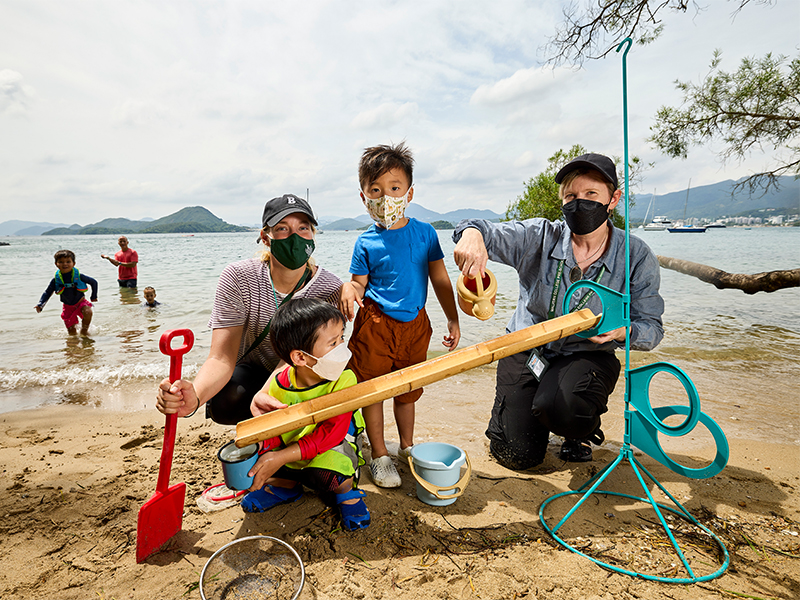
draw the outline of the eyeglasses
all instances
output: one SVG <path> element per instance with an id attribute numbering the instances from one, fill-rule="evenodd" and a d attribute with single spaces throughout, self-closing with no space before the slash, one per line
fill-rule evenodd
<path id="1" fill-rule="evenodd" d="M 583 273 L 581 269 L 577 266 L 571 268 L 569 275 L 570 281 L 571 283 L 575 283 L 578 281 L 583 279 Z"/>

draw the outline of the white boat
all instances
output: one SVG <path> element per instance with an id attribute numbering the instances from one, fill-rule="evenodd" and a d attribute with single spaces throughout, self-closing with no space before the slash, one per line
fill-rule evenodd
<path id="1" fill-rule="evenodd" d="M 673 225 L 669 218 L 665 216 L 655 216 L 652 222 L 645 225 L 643 229 L 650 231 L 662 231 L 667 229 Z"/>
<path id="2" fill-rule="evenodd" d="M 644 229 L 648 231 L 662 231 L 672 226 L 672 222 L 665 216 L 656 216 L 651 223 L 644 226 Z"/>
<path id="3" fill-rule="evenodd" d="M 666 216 L 655 216 L 649 224 L 647 221 L 647 215 L 649 214 L 651 207 L 654 208 L 655 189 L 644 217 L 644 225 L 639 227 L 639 229 L 643 229 L 647 231 L 663 231 L 673 224 L 671 222 Z"/>

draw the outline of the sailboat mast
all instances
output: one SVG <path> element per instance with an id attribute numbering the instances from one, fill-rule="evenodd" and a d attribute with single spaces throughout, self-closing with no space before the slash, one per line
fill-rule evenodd
<path id="1" fill-rule="evenodd" d="M 648 216 L 652 207 L 653 209 L 653 218 L 655 215 L 654 202 L 655 194 L 655 190 L 651 197 L 651 199 L 646 210 L 642 225 L 638 228 L 642 228 L 648 224 Z"/>
<path id="2" fill-rule="evenodd" d="M 689 180 L 685 202 L 684 213 L 683 218 L 684 224 L 685 226 L 686 216 L 686 212 L 687 210 L 689 193 L 691 185 L 691 177 Z"/>

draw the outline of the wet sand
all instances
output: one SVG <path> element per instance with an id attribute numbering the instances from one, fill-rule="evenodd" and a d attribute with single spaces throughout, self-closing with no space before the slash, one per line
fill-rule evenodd
<path id="1" fill-rule="evenodd" d="M 637 452 L 638 457 L 675 497 L 725 542 L 732 561 L 724 576 L 702 584 L 678 585 L 643 581 L 602 569 L 587 559 L 556 546 L 538 521 L 539 506 L 550 495 L 575 488 L 617 456 L 623 435 L 623 385 L 619 384 L 604 422 L 607 441 L 590 464 L 568 464 L 557 459 L 560 439 L 552 439 L 545 464 L 523 473 L 506 470 L 487 456 L 484 432 L 493 399 L 494 367 L 488 365 L 429 386 L 418 406 L 416 442 L 447 441 L 463 448 L 470 454 L 474 473 L 464 495 L 448 507 L 431 507 L 419 501 L 407 466 L 399 465 L 404 485 L 395 491 L 376 488 L 365 474 L 362 482 L 374 521 L 366 531 L 342 532 L 337 513 L 310 491 L 299 501 L 259 515 L 244 515 L 238 505 L 206 514 L 195 501 L 204 489 L 223 480 L 214 453 L 233 436 L 233 428 L 212 424 L 198 414 L 179 423 L 171 483 L 187 482 L 183 530 L 160 552 L 138 566 L 135 561 L 137 510 L 154 494 L 165 418 L 153 409 L 153 388 L 142 384 L 113 390 L 124 409 L 93 408 L 92 398 L 109 399 L 101 388 L 88 389 L 86 405 L 57 406 L 0 414 L 0 460 L 4 466 L 0 552 L 0 598 L 199 598 L 199 572 L 213 552 L 234 538 L 257 534 L 274 535 L 295 546 L 305 563 L 308 578 L 301 599 L 555 598 L 560 599 L 688 599 L 730 597 L 730 593 L 762 598 L 800 597 L 800 512 L 796 401 L 786 403 L 786 413 L 759 411 L 755 398 L 781 386 L 773 378 L 755 379 L 736 373 L 690 373 L 700 391 L 704 408 L 725 429 L 731 448 L 731 461 L 719 475 L 707 480 L 687 480 Z M 654 525 L 655 516 L 638 502 L 599 496 L 569 522 L 563 534 L 585 552 L 617 561 L 623 567 L 664 574 L 675 573 L 677 560 Z M 698 467 L 715 452 L 700 434 L 664 442 L 675 460 Z M 690 538 L 690 562 L 700 572 L 712 572 L 720 565 L 713 546 Z M 609 479 L 605 489 L 631 492 L 632 474 L 622 466 Z M 658 404 L 682 401 L 673 381 L 658 382 Z M 387 402 L 387 439 L 397 439 Z M 555 502 L 547 508 L 555 514 L 566 509 Z"/>

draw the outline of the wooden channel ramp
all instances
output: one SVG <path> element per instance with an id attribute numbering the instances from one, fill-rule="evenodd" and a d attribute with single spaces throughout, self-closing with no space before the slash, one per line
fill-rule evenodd
<path id="1" fill-rule="evenodd" d="M 240 448 L 348 412 L 388 399 L 471 369 L 594 327 L 601 320 L 602 315 L 596 316 L 588 309 L 583 309 L 457 351 L 411 366 L 305 402 L 237 423 L 235 445 Z"/>

